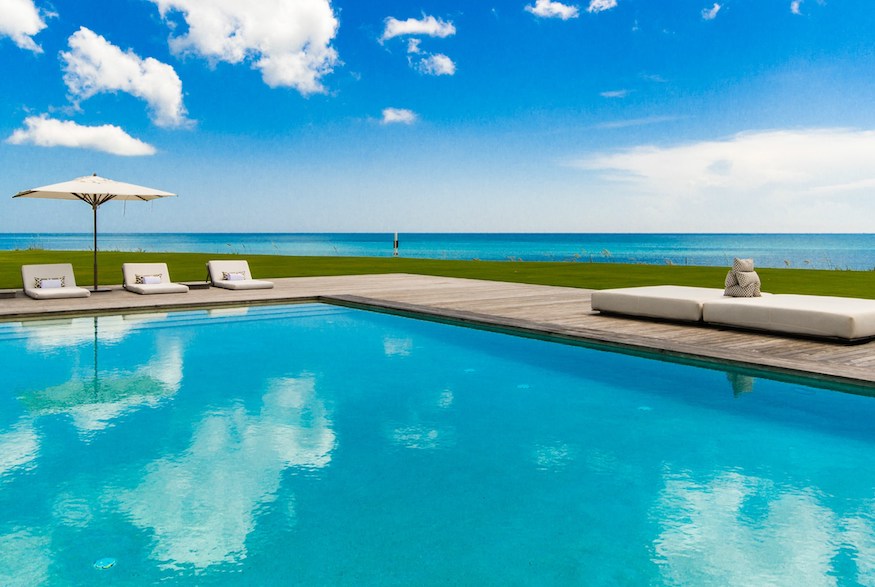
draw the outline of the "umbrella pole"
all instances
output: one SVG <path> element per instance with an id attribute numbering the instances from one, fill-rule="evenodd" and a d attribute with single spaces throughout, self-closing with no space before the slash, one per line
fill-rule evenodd
<path id="1" fill-rule="evenodd" d="M 94 280 L 93 291 L 97 293 L 98 287 L 98 280 L 97 239 L 97 212 L 98 204 L 94 202 L 92 203 L 93 215 L 93 278 Z"/>

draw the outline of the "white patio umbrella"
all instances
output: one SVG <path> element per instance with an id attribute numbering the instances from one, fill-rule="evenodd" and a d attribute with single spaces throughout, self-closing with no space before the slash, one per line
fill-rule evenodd
<path id="1" fill-rule="evenodd" d="M 93 214 L 94 285 L 92 290 L 98 292 L 97 231 L 97 210 L 100 205 L 112 200 L 132 200 L 147 201 L 164 197 L 176 196 L 176 194 L 136 185 L 116 181 L 101 177 L 95 174 L 64 182 L 18 192 L 13 198 L 23 197 L 57 199 L 80 200 L 92 206 Z"/>

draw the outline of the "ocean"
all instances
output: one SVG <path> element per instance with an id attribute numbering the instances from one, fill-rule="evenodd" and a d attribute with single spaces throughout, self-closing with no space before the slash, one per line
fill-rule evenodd
<path id="1" fill-rule="evenodd" d="M 663 264 L 709 266 L 729 266 L 734 257 L 754 258 L 757 267 L 781 267 L 850 270 L 875 270 L 875 234 L 607 234 L 429 233 L 400 233 L 399 256 L 410 258 L 547 261 L 568 262 Z M 393 254 L 392 233 L 174 233 L 128 234 L 108 233 L 99 235 L 99 250 L 159 252 L 196 252 L 214 254 L 277 254 L 281 255 L 389 257 Z M 92 250 L 91 233 L 11 234 L 0 234 L 0 250 L 44 249 L 49 250 Z"/>

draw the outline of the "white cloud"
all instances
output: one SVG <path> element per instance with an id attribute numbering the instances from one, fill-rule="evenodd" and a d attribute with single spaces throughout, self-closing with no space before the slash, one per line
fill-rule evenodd
<path id="1" fill-rule="evenodd" d="M 50 524 L 40 528 L 31 528 L 11 521 L 4 525 L 13 532 L 0 535 L 0 584 L 7 585 L 33 585 L 48 584 L 51 577 L 50 570 L 56 563 L 52 542 L 51 534 L 47 535 Z"/>
<path id="2" fill-rule="evenodd" d="M 612 154 L 598 155 L 581 163 L 585 168 L 619 171 L 634 181 L 644 181 L 673 190 L 708 188 L 733 188 L 738 189 L 782 186 L 796 188 L 833 184 L 838 175 L 846 178 L 840 183 L 875 178 L 875 169 L 871 169 L 871 154 L 875 149 L 875 131 L 859 131 L 839 129 L 796 130 L 740 133 L 726 140 L 707 141 L 672 147 L 643 146 Z"/>
<path id="3" fill-rule="evenodd" d="M 317 393 L 315 379 L 309 376 L 270 381 L 259 411 L 252 413 L 239 406 L 213 410 L 193 425 L 189 445 L 177 454 L 167 454 L 147 464 L 142 472 L 140 484 L 132 489 L 112 489 L 107 492 L 106 499 L 116 504 L 134 525 L 149 532 L 152 558 L 161 569 L 198 571 L 225 563 L 237 563 L 247 557 L 252 545 L 248 540 L 269 504 L 275 505 L 284 492 L 280 490 L 287 469 L 310 470 L 324 468 L 330 464 L 336 441 L 329 412 Z M 293 494 L 279 511 L 285 511 L 288 522 L 295 523 L 294 498 Z"/>
<path id="4" fill-rule="evenodd" d="M 594 125 L 595 128 L 606 129 L 616 129 L 643 126 L 652 124 L 656 124 L 678 120 L 682 118 L 678 116 L 664 115 L 630 119 L 611 121 L 605 122 Z"/>
<path id="5" fill-rule="evenodd" d="M 625 89 L 620 90 L 603 91 L 600 94 L 601 97 L 612 99 L 620 98 L 624 98 L 629 95 L 630 91 Z"/>
<path id="6" fill-rule="evenodd" d="M 449 57 L 443 54 L 434 54 L 423 58 L 416 65 L 416 69 L 422 73 L 435 76 L 446 75 L 454 75 L 456 71 L 456 65 Z"/>
<path id="7" fill-rule="evenodd" d="M 42 53 L 42 48 L 31 38 L 47 27 L 33 0 L 3 0 L 0 4 L 0 37 L 5 36 L 9 37 L 18 47 L 38 53 Z"/>
<path id="8" fill-rule="evenodd" d="M 382 117 L 381 124 L 405 124 L 409 125 L 414 123 L 418 118 L 415 112 L 408 109 L 387 108 L 382 111 Z"/>
<path id="9" fill-rule="evenodd" d="M 741 133 L 724 140 L 712 140 L 674 146 L 641 146 L 610 153 L 596 154 L 576 162 L 576 166 L 598 172 L 605 190 L 610 190 L 618 208 L 635 203 L 639 216 L 627 215 L 623 223 L 631 230 L 659 226 L 661 230 L 730 231 L 742 228 L 747 231 L 866 231 L 867 218 L 875 214 L 875 203 L 869 204 L 875 171 L 871 164 L 871 153 L 875 152 L 875 130 L 814 129 L 810 130 L 781 130 Z M 734 212 L 743 209 L 756 209 L 756 214 L 739 218 Z"/>
<path id="10" fill-rule="evenodd" d="M 178 127 L 188 123 L 182 96 L 182 83 L 173 67 L 150 57 L 143 60 L 131 51 L 125 52 L 88 28 L 82 27 L 68 38 L 68 43 L 71 51 L 61 53 L 65 73 L 64 80 L 73 99 L 85 100 L 99 93 L 121 91 L 146 101 L 150 108 L 153 121 L 161 127 Z"/>
<path id="11" fill-rule="evenodd" d="M 798 585 L 819 586 L 836 585 L 832 562 L 843 543 L 840 520 L 831 509 L 820 503 L 817 490 L 804 487 L 781 491 L 773 480 L 734 473 L 723 473 L 703 483 L 682 475 L 667 477 L 651 518 L 659 520 L 660 532 L 653 542 L 655 554 L 654 561 L 667 584 L 757 585 Z M 752 502 L 758 505 L 757 515 L 752 517 L 747 509 Z M 776 566 L 776 560 L 793 562 Z"/>
<path id="12" fill-rule="evenodd" d="M 703 9 L 701 14 L 704 20 L 711 20 L 715 19 L 721 8 L 722 8 L 720 4 L 714 3 L 712 7 Z"/>
<path id="13" fill-rule="evenodd" d="M 669 81 L 659 74 L 641 74 L 640 76 L 643 80 L 655 83 L 666 83 Z"/>
<path id="14" fill-rule="evenodd" d="M 195 54 L 214 62 L 241 63 L 247 60 L 262 73 L 263 80 L 269 87 L 291 87 L 306 95 L 325 91 L 320 79 L 331 72 L 337 60 L 337 52 L 331 45 L 339 25 L 329 0 L 261 0 L 246 2 L 235 0 L 150 0 L 157 5 L 163 18 L 167 18 L 172 11 L 180 11 L 188 26 L 187 34 L 171 37 L 170 48 L 177 54 Z"/>
<path id="15" fill-rule="evenodd" d="M 0 433 L 0 472 L 0 479 L 15 469 L 32 469 L 40 451 L 40 438 L 32 421 L 27 419 L 20 419 L 16 424 Z"/>
<path id="16" fill-rule="evenodd" d="M 454 35 L 456 30 L 452 22 L 444 21 L 433 16 L 424 16 L 420 19 L 409 18 L 403 21 L 390 17 L 385 20 L 385 28 L 380 42 L 399 36 L 414 35 L 421 35 L 442 38 Z"/>
<path id="17" fill-rule="evenodd" d="M 574 5 L 568 5 L 550 0 L 536 0 L 535 5 L 526 5 L 523 9 L 537 16 L 545 18 L 558 18 L 566 20 L 579 17 L 579 8 Z"/>
<path id="18" fill-rule="evenodd" d="M 613 8 L 617 6 L 617 0 L 591 0 L 587 9 L 587 12 L 592 13 L 596 13 L 608 10 Z"/>
<path id="19" fill-rule="evenodd" d="M 384 32 L 379 40 L 381 44 L 387 40 L 395 37 L 413 35 L 421 35 L 442 38 L 454 35 L 456 30 L 452 23 L 423 14 L 422 19 L 415 19 L 411 18 L 403 21 L 390 17 L 386 19 Z M 426 53 L 421 48 L 421 38 L 410 38 L 407 42 L 407 55 L 419 55 L 419 58 L 408 57 L 409 65 L 420 72 L 429 75 L 455 75 L 456 65 L 448 55 Z"/>
<path id="20" fill-rule="evenodd" d="M 797 15 L 801 15 L 801 5 L 804 0 L 793 0 L 790 5 L 791 13 Z"/>
<path id="21" fill-rule="evenodd" d="M 121 156 L 130 156 L 153 155 L 156 151 L 153 146 L 132 137 L 119 127 L 113 125 L 91 126 L 83 126 L 71 121 L 62 121 L 42 116 L 27 117 L 24 122 L 26 128 L 16 130 L 6 141 L 12 144 L 30 144 L 46 147 L 62 146 L 66 147 L 91 149 Z"/>

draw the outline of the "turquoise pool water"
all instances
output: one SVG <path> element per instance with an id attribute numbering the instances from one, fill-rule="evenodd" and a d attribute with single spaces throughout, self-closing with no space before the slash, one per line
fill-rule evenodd
<path id="1" fill-rule="evenodd" d="M 387 315 L 315 304 L 0 324 L 0 585 L 137 585 L 159 583 L 209 585 L 875 585 L 875 400 L 869 397 Z"/>

